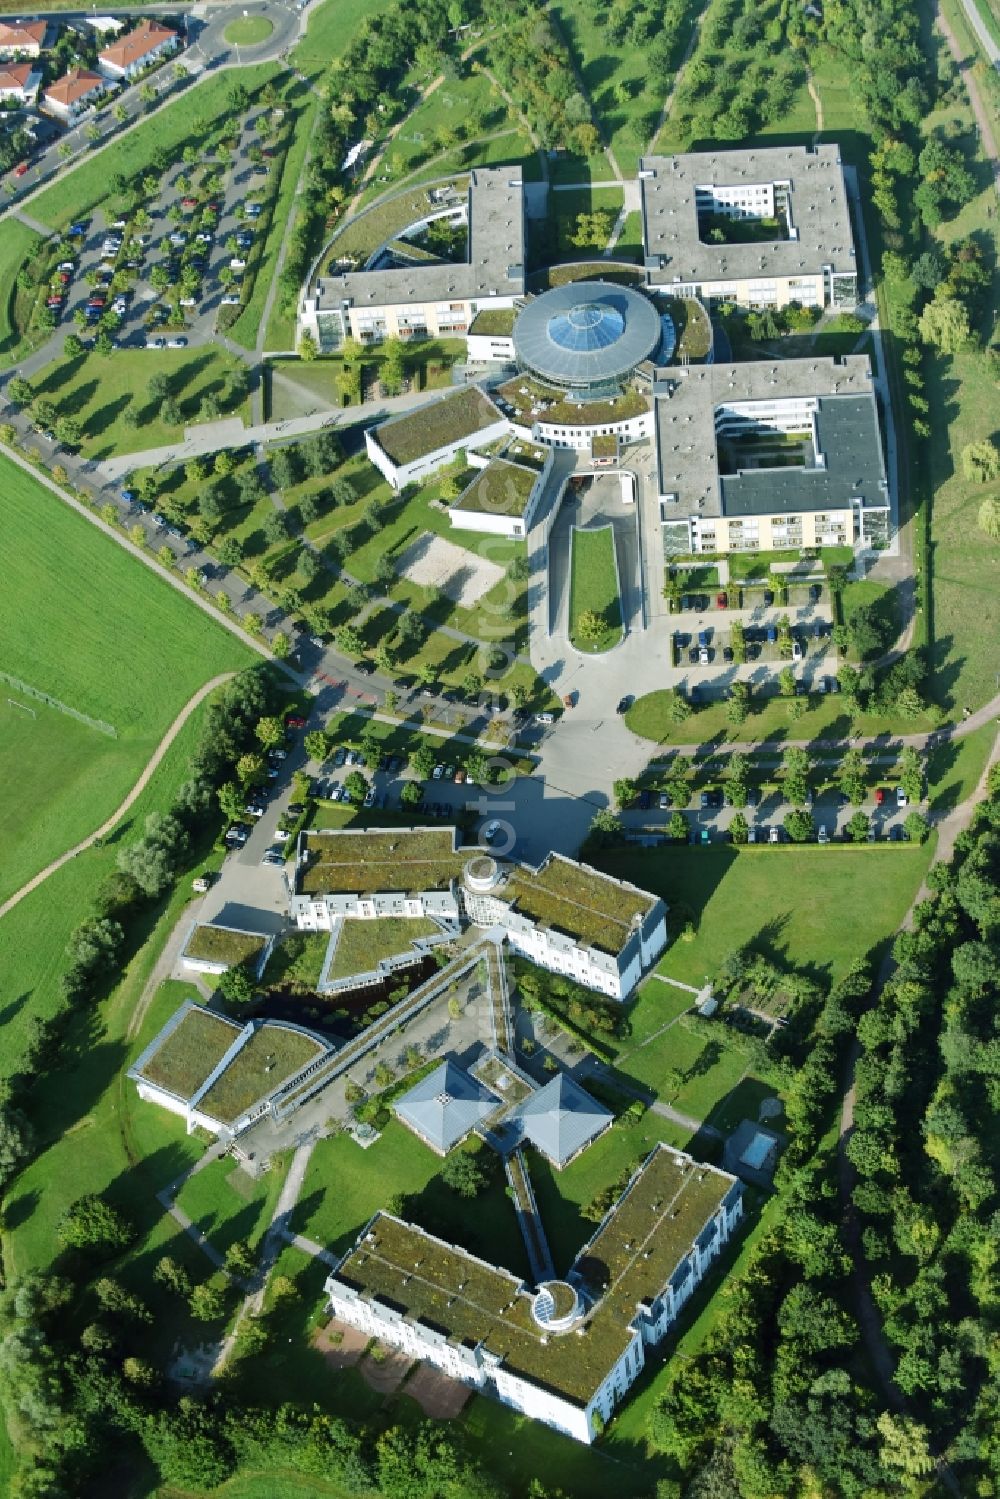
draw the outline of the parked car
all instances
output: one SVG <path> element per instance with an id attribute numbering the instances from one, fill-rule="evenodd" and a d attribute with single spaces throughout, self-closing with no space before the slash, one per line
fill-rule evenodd
<path id="1" fill-rule="evenodd" d="M 374 806 L 376 797 L 376 789 L 373 784 L 369 788 L 365 796 L 363 804 L 365 808 L 370 808 Z"/>
<path id="2" fill-rule="evenodd" d="M 666 810 L 669 806 L 669 798 L 668 793 L 664 792 L 659 795 L 659 810 Z"/>
<path id="3" fill-rule="evenodd" d="M 296 729 L 301 729 L 305 727 L 307 721 L 305 717 L 299 714 L 291 714 L 286 716 L 285 722 L 287 728 Z"/>
<path id="4" fill-rule="evenodd" d="M 781 832 L 778 826 L 772 826 L 769 831 L 768 840 L 770 844 L 777 844 L 781 842 Z"/>
<path id="5" fill-rule="evenodd" d="M 886 794 L 885 788 L 880 787 L 875 788 L 875 801 L 876 805 L 881 805 L 885 802 Z"/>
<path id="6" fill-rule="evenodd" d="M 703 846 L 709 844 L 711 840 L 710 828 L 704 827 L 700 831 L 700 842 Z"/>
<path id="7" fill-rule="evenodd" d="M 442 779 L 444 772 L 444 766 L 441 762 L 433 766 L 432 777 L 434 780 L 438 780 Z"/>
<path id="8" fill-rule="evenodd" d="M 363 660 L 355 663 L 354 670 L 359 674 L 365 676 L 370 676 L 374 674 L 375 668 L 373 664 Z"/>
<path id="9" fill-rule="evenodd" d="M 799 662 L 803 657 L 803 647 L 801 642 L 795 637 L 792 642 L 792 659 Z"/>
<path id="10" fill-rule="evenodd" d="M 810 586 L 809 595 L 811 602 L 815 603 L 819 601 L 822 595 L 822 590 L 821 585 L 815 583 Z"/>
<path id="11" fill-rule="evenodd" d="M 774 625 L 769 625 L 766 629 L 766 639 L 768 643 L 773 644 L 777 642 L 777 627 Z"/>
<path id="12" fill-rule="evenodd" d="M 734 653 L 732 648 L 727 646 L 723 648 L 723 660 L 727 663 L 732 663 L 734 659 Z"/>
<path id="13" fill-rule="evenodd" d="M 500 822 L 495 819 L 486 825 L 482 831 L 482 836 L 487 843 L 491 842 L 496 838 L 500 831 Z"/>
<path id="14" fill-rule="evenodd" d="M 341 746 L 336 749 L 333 758 L 333 763 L 335 767 L 339 768 L 343 766 L 345 762 L 347 753 L 345 747 Z"/>
<path id="15" fill-rule="evenodd" d="M 706 647 L 702 647 L 699 649 L 698 656 L 699 664 L 704 665 L 709 664 L 710 658 L 710 652 Z"/>
<path id="16" fill-rule="evenodd" d="M 896 787 L 896 803 L 898 807 L 905 808 L 908 804 L 908 797 L 906 792 L 902 786 Z"/>
<path id="17" fill-rule="evenodd" d="M 817 839 L 818 843 L 823 844 L 829 843 L 830 839 L 829 832 L 825 823 L 818 826 L 817 835 Z"/>
<path id="18" fill-rule="evenodd" d="M 651 792 L 647 789 L 642 789 L 639 794 L 638 803 L 640 810 L 647 810 L 651 807 L 652 796 Z"/>
<path id="19" fill-rule="evenodd" d="M 634 701 L 634 697 L 630 694 L 622 696 L 617 705 L 616 711 L 618 715 L 622 715 L 626 713 Z"/>
<path id="20" fill-rule="evenodd" d="M 182 336 L 173 337 L 168 340 L 167 347 L 173 349 L 181 349 L 186 347 L 188 342 L 187 338 Z"/>
<path id="21" fill-rule="evenodd" d="M 773 591 L 768 589 L 764 591 L 763 598 L 764 607 L 772 607 L 774 603 L 774 595 Z"/>
<path id="22" fill-rule="evenodd" d="M 721 592 L 717 595 L 716 602 L 716 606 L 720 609 L 726 609 L 728 606 L 728 598 L 726 592 Z"/>

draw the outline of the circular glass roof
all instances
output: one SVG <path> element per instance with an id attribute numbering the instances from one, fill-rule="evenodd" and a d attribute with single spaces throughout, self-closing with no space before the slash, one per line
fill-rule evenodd
<path id="1" fill-rule="evenodd" d="M 629 286 L 598 281 L 566 283 L 537 296 L 522 309 L 515 320 L 513 336 L 518 363 L 545 381 L 576 388 L 596 387 L 625 377 L 656 350 L 661 336 L 660 316 L 648 297 Z"/>
<path id="2" fill-rule="evenodd" d="M 625 318 L 615 307 L 592 302 L 576 304 L 567 311 L 557 313 L 549 319 L 547 331 L 550 339 L 559 347 L 573 352 L 586 352 L 608 348 L 623 335 L 625 327 Z"/>

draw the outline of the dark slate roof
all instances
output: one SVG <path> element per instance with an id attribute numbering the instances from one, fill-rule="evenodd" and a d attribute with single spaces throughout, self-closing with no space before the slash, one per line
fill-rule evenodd
<path id="1" fill-rule="evenodd" d="M 812 468 L 792 467 L 755 469 L 720 477 L 723 515 L 732 516 L 845 509 L 853 497 L 860 496 L 866 508 L 888 503 L 876 406 L 873 395 L 820 396 L 815 417 L 816 450 L 825 460 L 825 466 Z"/>
<path id="2" fill-rule="evenodd" d="M 585 281 L 559 286 L 537 297 L 519 314 L 513 329 L 515 351 L 520 362 L 543 378 L 561 385 L 585 386 L 615 380 L 631 372 L 658 347 L 661 331 L 659 314 L 646 296 L 627 287 L 599 281 Z"/>
<path id="3" fill-rule="evenodd" d="M 547 1085 L 515 1107 L 507 1117 L 505 1124 L 518 1130 L 522 1140 L 533 1145 L 559 1167 L 602 1132 L 613 1117 L 611 1112 L 595 1100 L 565 1073 L 558 1073 Z"/>
<path id="4" fill-rule="evenodd" d="M 399 1118 L 438 1151 L 447 1152 L 456 1145 L 498 1106 L 496 1097 L 448 1058 L 395 1103 L 394 1108 Z"/>

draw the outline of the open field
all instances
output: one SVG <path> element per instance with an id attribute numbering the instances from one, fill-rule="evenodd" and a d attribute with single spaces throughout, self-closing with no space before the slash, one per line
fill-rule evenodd
<path id="1" fill-rule="evenodd" d="M 30 215 L 55 228 L 63 228 L 77 218 L 88 215 L 108 197 L 110 176 L 120 173 L 129 180 L 149 169 L 157 152 L 174 153 L 189 144 L 201 151 L 206 133 L 228 112 L 228 95 L 233 85 L 231 74 L 224 72 L 209 76 L 129 132 L 115 139 L 107 150 L 90 157 L 46 189 L 27 206 Z M 269 63 L 241 69 L 239 80 L 251 92 L 276 76 L 277 66 Z"/>
<path id="2" fill-rule="evenodd" d="M 0 519 L 0 544 L 4 557 L 4 586 L 0 593 L 0 668 L 118 731 L 115 739 L 5 687 L 0 697 L 0 768 L 6 784 L 18 786 L 18 797 L 6 797 L 0 821 L 5 846 L 0 896 L 10 893 L 58 853 L 91 831 L 122 801 L 176 713 L 204 681 L 220 672 L 248 664 L 251 656 L 235 639 L 7 459 L 0 459 L 4 503 Z M 8 695 L 36 710 L 37 717 L 7 706 Z"/>
<path id="3" fill-rule="evenodd" d="M 474 73 L 463 79 L 449 78 L 413 110 L 387 149 L 379 170 L 393 179 L 406 177 L 440 152 L 454 149 L 458 138 L 476 138 L 516 126 L 516 120 L 511 119 L 502 97 L 494 93 L 486 76 Z M 481 160 L 477 151 L 476 164 Z"/>
<path id="4" fill-rule="evenodd" d="M 317 75 L 326 69 L 333 60 L 341 56 L 350 43 L 360 22 L 386 8 L 387 0 L 327 0 L 310 8 L 306 34 L 291 52 L 291 60 L 296 67 L 311 75 Z"/>
<path id="5" fill-rule="evenodd" d="M 569 633 L 571 641 L 578 650 L 590 653 L 608 650 L 620 640 L 622 631 L 621 612 L 613 528 L 609 525 L 593 529 L 573 529 L 572 536 L 571 581 L 569 612 Z M 605 626 L 603 634 L 595 639 L 580 636 L 579 622 L 582 615 L 588 612 L 595 613 Z"/>
<path id="6" fill-rule="evenodd" d="M 668 929 L 670 944 L 657 971 L 698 987 L 711 980 L 723 960 L 741 946 L 752 944 L 777 962 L 835 982 L 857 958 L 896 929 L 916 892 L 930 860 L 931 847 L 902 844 L 889 847 L 760 847 L 738 851 L 730 846 L 610 850 L 594 856 L 601 868 L 662 896 L 671 908 Z M 695 926 L 695 940 L 685 942 L 679 934 L 689 914 Z"/>
<path id="7" fill-rule="evenodd" d="M 41 236 L 16 219 L 10 218 L 5 221 L 0 239 L 0 364 L 5 366 L 13 363 L 24 353 L 26 329 L 22 325 L 22 319 L 28 315 L 33 292 L 26 297 L 18 292 L 17 273 L 34 250 L 42 243 Z"/>
<path id="8" fill-rule="evenodd" d="M 32 383 L 36 394 L 53 401 L 60 415 L 74 416 L 83 424 L 82 450 L 90 457 L 102 459 L 181 441 L 184 428 L 196 422 L 201 400 L 207 395 L 215 396 L 225 416 L 249 416 L 248 401 L 227 399 L 229 376 L 240 368 L 242 362 L 226 352 L 210 349 L 159 350 L 115 348 L 107 358 L 90 352 L 73 359 L 61 358 L 44 368 Z M 149 379 L 162 374 L 168 378 L 171 394 L 178 403 L 182 419 L 177 425 L 164 421 L 161 400 L 148 396 Z M 127 425 L 124 414 L 129 407 L 139 415 L 139 425 Z"/>

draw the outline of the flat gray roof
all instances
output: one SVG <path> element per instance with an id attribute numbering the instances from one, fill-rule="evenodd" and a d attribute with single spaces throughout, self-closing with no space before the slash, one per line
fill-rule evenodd
<path id="1" fill-rule="evenodd" d="M 416 264 L 403 268 L 352 272 L 318 277 L 313 289 L 320 310 L 339 309 L 345 301 L 360 308 L 461 299 L 518 296 L 524 291 L 524 243 L 522 175 L 520 165 L 473 170 L 469 186 L 469 257 L 466 263 Z M 428 213 L 435 211 L 429 203 Z"/>
<path id="2" fill-rule="evenodd" d="M 866 356 L 847 356 L 842 359 L 824 358 L 698 366 L 657 370 L 654 380 L 659 494 L 677 497 L 665 516 L 749 514 L 799 509 L 845 508 L 853 494 L 862 493 L 866 503 L 885 503 L 883 458 L 869 361 Z M 825 407 L 817 435 L 833 481 L 824 485 L 811 481 L 810 470 L 798 468 L 761 470 L 741 476 L 720 475 L 715 413 L 720 407 L 758 405 L 763 420 L 768 408 L 790 399 L 814 400 Z M 864 481 L 861 490 L 852 487 L 854 479 Z M 843 416 L 836 408 L 848 400 Z"/>
<path id="3" fill-rule="evenodd" d="M 783 511 L 843 509 L 850 499 L 860 496 L 866 506 L 885 504 L 884 474 L 877 416 L 872 396 L 821 397 L 814 416 L 817 456 L 824 460 L 824 466 L 758 468 L 720 477 L 723 515 L 759 515 Z"/>
<path id="4" fill-rule="evenodd" d="M 826 264 L 843 273 L 857 272 L 850 217 L 838 144 L 816 146 L 788 146 L 642 157 L 640 165 L 644 247 L 650 284 L 665 287 L 674 282 L 720 281 L 817 274 Z M 797 231 L 797 239 L 747 243 L 705 244 L 699 236 L 696 190 L 703 187 L 750 186 L 756 183 L 789 183 L 791 222 Z"/>
<path id="5" fill-rule="evenodd" d="M 656 350 L 662 333 L 659 314 L 645 294 L 620 285 L 596 280 L 559 286 L 537 297 L 518 315 L 512 335 L 518 360 L 543 378 L 561 385 L 586 386 L 612 381 L 630 373 Z"/>

